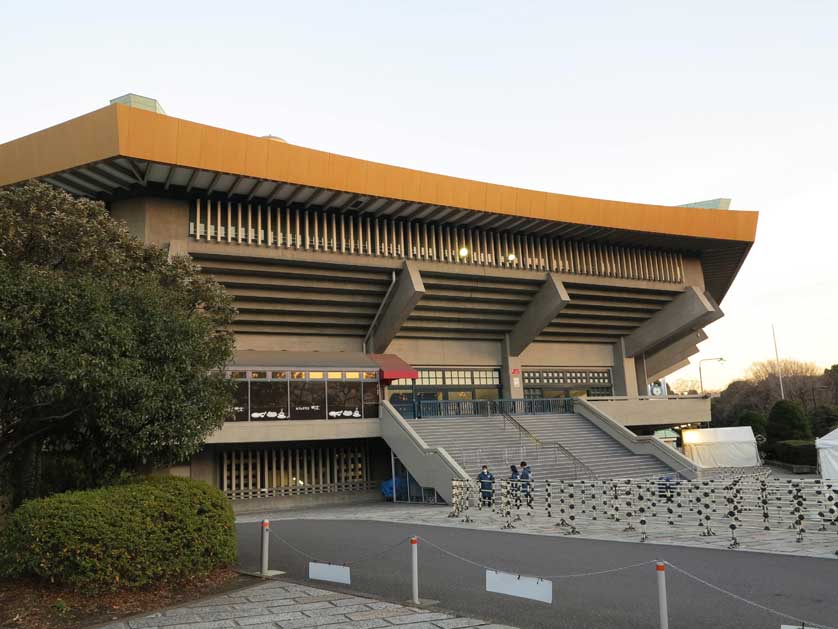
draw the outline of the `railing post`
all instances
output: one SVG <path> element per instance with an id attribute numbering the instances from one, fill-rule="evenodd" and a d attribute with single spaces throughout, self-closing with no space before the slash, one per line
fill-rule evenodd
<path id="1" fill-rule="evenodd" d="M 419 596 L 418 567 L 418 538 L 414 536 L 410 538 L 411 552 L 412 576 L 412 602 L 415 606 L 420 604 Z"/>
<path id="2" fill-rule="evenodd" d="M 658 590 L 659 606 L 660 628 L 663 629 L 668 629 L 668 612 L 666 586 L 665 569 L 665 563 L 659 560 L 656 564 L 656 569 Z"/>
<path id="3" fill-rule="evenodd" d="M 262 520 L 261 527 L 261 575 L 263 578 L 269 576 L 269 546 L 270 524 L 270 520 Z"/>

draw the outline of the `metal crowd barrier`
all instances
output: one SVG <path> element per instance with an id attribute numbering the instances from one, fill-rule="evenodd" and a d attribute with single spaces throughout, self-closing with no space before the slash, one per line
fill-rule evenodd
<path id="1" fill-rule="evenodd" d="M 639 532 L 641 542 L 649 540 L 651 523 L 667 528 L 688 525 L 700 537 L 716 536 L 721 530 L 728 530 L 730 549 L 741 547 L 738 533 L 745 531 L 788 531 L 793 533 L 796 542 L 802 542 L 807 533 L 838 532 L 838 483 L 813 479 L 800 480 L 742 476 L 743 477 L 700 480 L 671 479 L 667 477 L 638 479 L 534 480 L 502 480 L 488 481 L 452 479 L 452 507 L 449 517 L 460 517 L 463 522 L 472 522 L 477 513 L 490 515 L 490 520 L 504 528 L 515 528 L 515 522 L 544 516 L 571 536 L 595 522 L 608 525 L 624 533 Z"/>

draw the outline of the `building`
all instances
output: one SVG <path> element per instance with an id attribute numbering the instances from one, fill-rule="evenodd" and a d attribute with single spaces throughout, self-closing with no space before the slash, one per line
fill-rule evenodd
<path id="1" fill-rule="evenodd" d="M 238 353 L 227 374 L 238 382 L 239 397 L 233 417 L 209 441 L 205 451 L 175 471 L 208 480 L 235 497 L 333 493 L 342 496 L 370 490 L 394 468 L 390 449 L 424 485 L 434 486 L 416 454 L 425 448 L 411 433 L 407 443 L 398 436 L 411 426 L 400 417 L 483 414 L 557 408 L 569 398 L 584 398 L 604 416 L 643 435 L 659 428 L 709 422 L 709 401 L 701 397 L 669 398 L 649 386 L 685 364 L 706 336 L 702 328 L 723 315 L 719 307 L 755 239 L 757 213 L 726 210 L 725 200 L 671 207 L 583 198 L 496 185 L 380 164 L 292 145 L 272 136 L 255 137 L 167 116 L 155 100 L 128 94 L 104 108 L 0 146 L 0 186 L 37 177 L 75 194 L 99 199 L 141 239 L 192 257 L 234 295 L 239 312 L 234 326 Z M 437 474 L 450 480 L 451 468 Z"/>

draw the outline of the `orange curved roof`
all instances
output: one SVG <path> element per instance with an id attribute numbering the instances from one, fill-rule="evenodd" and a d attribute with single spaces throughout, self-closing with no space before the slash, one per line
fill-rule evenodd
<path id="1" fill-rule="evenodd" d="M 0 186 L 47 175 L 117 156 L 309 186 L 493 213 L 632 231 L 746 242 L 754 242 L 758 212 L 689 208 L 603 200 L 512 187 L 430 173 L 358 159 L 217 128 L 119 104 L 115 104 L 0 146 Z"/>

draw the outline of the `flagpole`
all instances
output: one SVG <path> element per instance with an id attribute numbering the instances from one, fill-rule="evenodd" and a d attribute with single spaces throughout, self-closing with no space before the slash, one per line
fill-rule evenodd
<path id="1" fill-rule="evenodd" d="M 784 395 L 783 378 L 781 365 L 779 359 L 775 329 L 774 324 L 772 324 L 772 333 L 774 345 L 775 353 L 775 359 L 777 367 L 779 380 L 780 391 L 781 395 L 781 399 L 785 399 Z"/>

